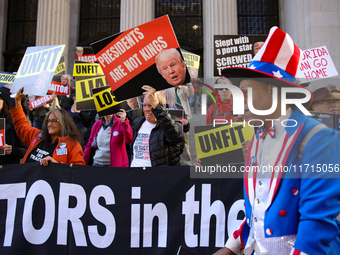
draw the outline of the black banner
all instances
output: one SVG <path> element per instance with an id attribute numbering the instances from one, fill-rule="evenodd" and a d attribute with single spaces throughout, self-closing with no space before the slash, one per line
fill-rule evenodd
<path id="1" fill-rule="evenodd" d="M 212 254 L 225 244 L 229 232 L 236 228 L 244 216 L 243 208 L 242 179 L 190 179 L 189 167 L 164 167 L 141 169 L 143 168 L 106 168 L 60 164 L 51 164 L 46 167 L 40 166 L 37 162 L 20 165 L 4 165 L 0 172 L 0 254 L 108 254 L 176 254 L 180 246 L 196 254 Z"/>

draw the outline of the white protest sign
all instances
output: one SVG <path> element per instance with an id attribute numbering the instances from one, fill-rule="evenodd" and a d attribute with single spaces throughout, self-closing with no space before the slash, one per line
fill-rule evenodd
<path id="1" fill-rule="evenodd" d="M 331 58 L 326 46 L 321 47 L 315 48 L 303 51 L 301 58 L 301 63 L 297 75 L 297 77 L 301 79 L 302 82 L 309 82 L 320 79 L 339 75 Z"/>
<path id="2" fill-rule="evenodd" d="M 65 47 L 65 45 L 56 45 L 52 46 L 46 46 L 28 47 L 22 60 L 11 89 L 11 93 L 16 93 L 22 86 L 24 89 L 23 93 L 30 95 L 37 95 L 42 96 L 46 95 L 48 89 Z"/>

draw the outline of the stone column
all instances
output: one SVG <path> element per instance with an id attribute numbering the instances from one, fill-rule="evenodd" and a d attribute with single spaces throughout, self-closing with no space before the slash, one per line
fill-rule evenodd
<path id="1" fill-rule="evenodd" d="M 280 28 L 291 36 L 296 45 L 302 49 L 306 47 L 306 35 L 305 28 L 304 5 L 304 1 L 286 0 L 279 0 L 280 22 Z"/>
<path id="2" fill-rule="evenodd" d="M 1 31 L 0 38 L 0 47 L 1 53 L 5 52 L 6 44 L 6 35 L 7 13 L 7 9 L 8 3 L 7 5 L 7 0 L 0 0 L 0 33 Z M 4 62 L 5 62 L 3 54 L 0 54 L 0 70 L 4 70 Z"/>
<path id="3" fill-rule="evenodd" d="M 67 71 L 68 55 L 69 32 L 70 16 L 70 0 L 39 0 L 38 5 L 37 27 L 36 42 L 36 46 L 41 46 L 56 45 L 65 44 L 66 46 L 63 55 L 65 57 L 66 69 Z"/>
<path id="4" fill-rule="evenodd" d="M 120 27 L 120 31 L 124 31 L 131 28 L 139 25 L 145 23 L 154 19 L 154 0 L 121 0 L 121 4 Z"/>
<path id="5" fill-rule="evenodd" d="M 213 70 L 214 46 L 213 41 L 214 35 L 232 35 L 237 34 L 237 0 L 213 0 L 209 1 L 203 1 L 203 30 L 204 60 L 204 78 L 213 78 Z"/>
<path id="6" fill-rule="evenodd" d="M 70 22 L 69 27 L 68 58 L 68 69 L 67 73 L 71 74 L 72 75 L 73 73 L 74 61 L 76 57 L 76 48 L 78 41 L 80 21 L 80 1 L 82 0 L 70 0 Z"/>
<path id="7" fill-rule="evenodd" d="M 339 74 L 340 71 L 340 17 L 339 13 L 340 5 L 339 0 L 330 0 L 326 1 L 318 0 L 307 0 L 303 1 L 287 0 L 280 0 L 280 6 L 281 28 L 286 32 L 290 34 L 297 46 L 303 50 L 309 49 L 322 46 L 326 46 Z M 340 80 L 338 75 L 337 77 L 328 79 L 321 79 L 312 83 L 309 88 L 312 90 L 322 86 L 326 86 L 331 83 L 335 83 L 340 89 Z"/>

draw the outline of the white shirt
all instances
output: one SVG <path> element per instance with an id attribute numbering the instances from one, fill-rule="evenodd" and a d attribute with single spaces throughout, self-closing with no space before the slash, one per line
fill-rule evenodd
<path id="1" fill-rule="evenodd" d="M 264 219 L 265 213 L 271 202 L 269 198 L 268 198 L 272 172 L 263 172 L 261 171 L 257 173 L 255 192 L 255 196 L 253 206 L 253 211 L 252 220 L 249 237 L 246 244 L 244 254 L 246 255 L 251 254 L 254 249 L 256 254 L 259 255 L 273 254 L 278 255 L 287 255 L 291 252 L 296 236 L 292 235 L 276 237 L 265 238 Z M 258 162 L 258 166 L 262 166 L 262 170 L 264 170 L 266 166 L 274 166 L 284 140 L 286 134 L 284 131 L 285 127 L 282 126 L 281 121 L 289 118 L 293 111 L 290 107 L 285 116 L 281 116 L 278 120 L 274 122 L 275 131 L 275 135 L 272 139 L 268 133 L 264 138 L 259 140 Z M 260 252 L 260 254 L 256 253 L 256 250 Z M 257 245 L 256 249 L 253 248 Z"/>
<path id="2" fill-rule="evenodd" d="M 111 128 L 109 125 L 104 131 L 104 129 L 102 125 L 97 135 L 97 145 L 98 147 L 93 158 L 94 163 L 101 165 L 111 165 L 110 152 L 111 130 Z"/>
<path id="3" fill-rule="evenodd" d="M 149 138 L 152 130 L 156 125 L 149 122 L 145 120 L 144 122 L 138 131 L 138 132 L 137 136 L 133 145 L 133 158 L 131 163 L 131 167 L 152 167 L 151 163 L 149 147 Z"/>

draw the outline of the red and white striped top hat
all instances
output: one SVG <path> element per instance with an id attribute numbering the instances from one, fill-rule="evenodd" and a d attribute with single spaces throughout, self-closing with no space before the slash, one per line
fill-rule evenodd
<path id="1" fill-rule="evenodd" d="M 239 85 L 240 80 L 249 79 L 255 79 L 270 83 L 280 87 L 294 87 L 305 88 L 295 83 L 296 79 L 295 77 L 297 73 L 300 63 L 301 50 L 297 47 L 289 35 L 277 27 L 272 27 L 270 30 L 265 42 L 261 48 L 247 68 L 243 67 L 230 67 L 222 70 L 222 75 L 232 80 L 234 85 Z"/>

